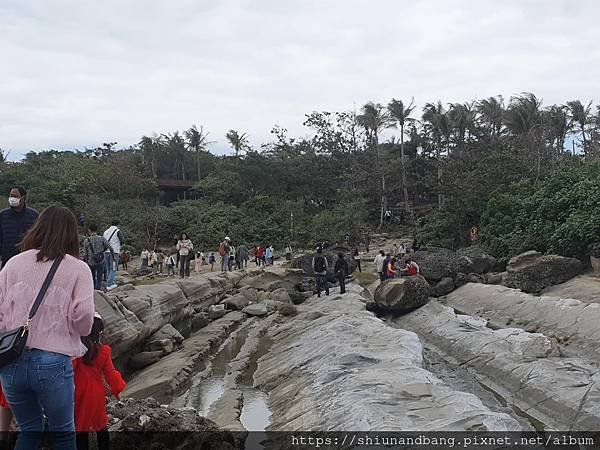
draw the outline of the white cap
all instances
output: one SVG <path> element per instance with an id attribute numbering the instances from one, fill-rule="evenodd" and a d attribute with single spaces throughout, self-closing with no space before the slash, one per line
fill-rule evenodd
<path id="1" fill-rule="evenodd" d="M 94 317 L 95 318 L 101 319 L 102 321 L 102 316 L 97 312 L 95 312 Z"/>
<path id="2" fill-rule="evenodd" d="M 225 240 L 229 241 L 231 239 L 227 236 L 226 235 Z"/>

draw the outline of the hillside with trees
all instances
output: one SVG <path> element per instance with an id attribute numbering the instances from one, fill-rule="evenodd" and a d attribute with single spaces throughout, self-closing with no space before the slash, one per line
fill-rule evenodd
<path id="1" fill-rule="evenodd" d="M 598 237 L 600 229 L 600 107 L 577 100 L 560 105 L 546 105 L 533 94 L 525 93 L 506 100 L 499 96 L 465 103 L 432 102 L 419 107 L 414 101 L 393 99 L 386 103 L 366 103 L 358 112 L 313 112 L 305 116 L 306 137 L 293 137 L 280 125 L 272 128 L 272 141 L 251 149 L 246 131 L 231 129 L 226 136 L 232 154 L 221 156 L 210 153 L 211 135 L 202 126 L 160 135 L 143 136 L 135 146 L 119 149 L 114 141 L 89 150 L 29 152 L 19 163 L 0 159 L 0 188 L 6 192 L 13 183 L 27 186 L 30 204 L 38 209 L 57 202 L 103 226 L 118 217 L 134 252 L 145 246 L 170 245 L 173 234 L 186 231 L 201 248 L 210 249 L 227 233 L 236 241 L 271 243 L 280 249 L 289 242 L 294 246 L 310 246 L 321 240 L 338 241 L 348 234 L 358 242 L 365 233 L 377 231 L 403 231 L 414 234 L 428 244 L 455 248 L 467 244 L 469 227 L 477 224 L 481 241 L 497 256 L 506 256 L 531 248 L 580 256 Z M 164 185 L 183 186 L 174 203 L 165 195 Z M 394 218 L 388 221 L 383 214 L 390 209 Z"/>

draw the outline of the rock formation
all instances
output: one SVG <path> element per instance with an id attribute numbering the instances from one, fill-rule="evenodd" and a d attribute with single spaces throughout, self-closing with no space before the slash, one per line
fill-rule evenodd
<path id="1" fill-rule="evenodd" d="M 410 311 L 423 305 L 429 300 L 429 286 L 426 280 L 420 276 L 414 276 L 387 280 L 379 285 L 375 291 L 372 301 L 367 302 L 366 307 L 368 310 L 386 313 L 402 313 Z"/>

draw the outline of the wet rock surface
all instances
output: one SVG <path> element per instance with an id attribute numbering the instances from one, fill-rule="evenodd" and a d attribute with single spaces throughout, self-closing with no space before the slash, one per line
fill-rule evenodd
<path id="1" fill-rule="evenodd" d="M 507 274 L 505 282 L 506 286 L 519 289 L 528 293 L 538 293 L 550 286 L 562 283 L 581 273 L 583 269 L 583 265 L 579 260 L 555 255 L 544 255 L 535 251 L 528 251 L 517 256 L 511 259 L 507 266 Z"/>

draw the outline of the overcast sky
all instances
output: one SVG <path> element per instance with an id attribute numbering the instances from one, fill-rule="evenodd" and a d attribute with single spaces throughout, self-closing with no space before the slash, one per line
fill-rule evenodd
<path id="1" fill-rule="evenodd" d="M 392 97 L 408 100 L 413 96 L 420 106 L 429 101 L 461 101 L 501 94 L 506 97 L 530 90 L 550 104 L 577 98 L 600 100 L 600 2 L 596 0 L 265 0 L 174 0 L 168 1 L 132 0 L 1 0 L 0 9 L 0 145 L 14 160 L 30 150 L 57 149 L 82 149 L 115 140 L 120 148 L 136 143 L 142 135 L 182 130 L 194 124 L 209 130 L 214 152 L 228 151 L 224 135 L 231 128 L 248 133 L 253 147 L 269 140 L 274 123 L 286 128 L 294 135 L 308 134 L 302 126 L 304 114 L 316 110 L 349 110 L 368 101 L 388 102 Z"/>

